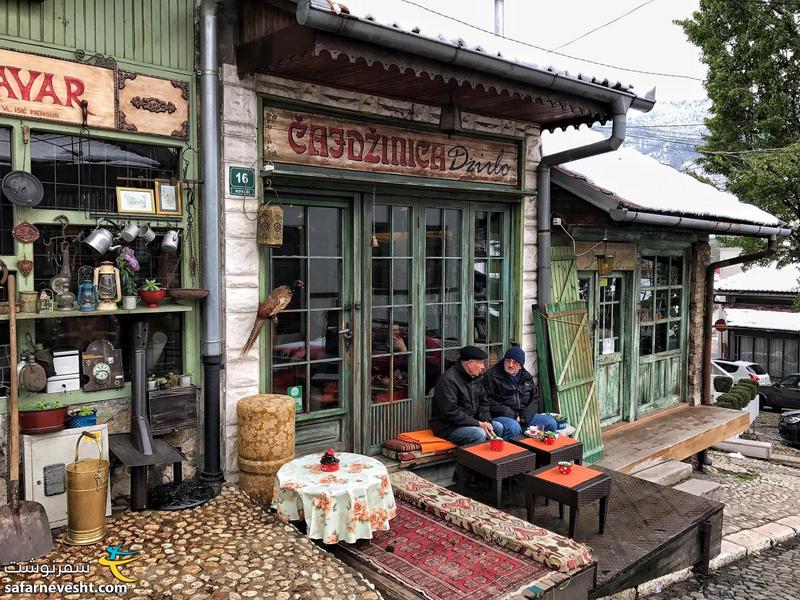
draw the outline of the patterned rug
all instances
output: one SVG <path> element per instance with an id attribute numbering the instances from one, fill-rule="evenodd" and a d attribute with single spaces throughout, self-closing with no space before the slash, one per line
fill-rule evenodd
<path id="1" fill-rule="evenodd" d="M 516 591 L 550 572 L 544 565 L 522 555 L 490 543 L 478 536 L 404 502 L 397 502 L 397 516 L 391 522 L 389 531 L 375 532 L 373 540 L 362 540 L 354 544 L 339 544 L 343 549 L 395 580 L 433 600 L 456 600 L 482 598 L 499 598 Z"/>

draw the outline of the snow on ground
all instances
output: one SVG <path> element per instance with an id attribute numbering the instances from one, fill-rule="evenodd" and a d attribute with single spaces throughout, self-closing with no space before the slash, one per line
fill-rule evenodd
<path id="1" fill-rule="evenodd" d="M 756 207 L 742 202 L 735 196 L 717 189 L 637 151 L 629 147 L 623 147 L 619 150 L 564 164 L 557 167 L 579 177 L 610 193 L 619 200 L 623 206 L 644 211 L 728 220 L 771 226 L 779 226 L 779 219 Z M 542 134 L 543 154 L 548 155 L 601 140 L 606 137 L 598 132 L 584 128 L 578 131 L 574 130 L 552 133 Z"/>

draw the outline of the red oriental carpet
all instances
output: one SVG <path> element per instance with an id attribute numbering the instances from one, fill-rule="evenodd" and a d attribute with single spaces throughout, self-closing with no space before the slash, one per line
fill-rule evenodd
<path id="1" fill-rule="evenodd" d="M 341 547 L 363 562 L 432 600 L 488 599 L 501 597 L 518 590 L 550 572 L 545 566 L 529 558 L 491 543 L 474 534 L 404 502 L 397 502 L 397 517 L 391 520 L 389 531 L 376 532 L 372 540 L 363 540 L 351 545 L 341 543 Z"/>

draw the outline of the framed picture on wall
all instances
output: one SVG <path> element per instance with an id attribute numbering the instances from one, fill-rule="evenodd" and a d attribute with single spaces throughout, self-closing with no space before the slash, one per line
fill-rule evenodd
<path id="1" fill-rule="evenodd" d="M 181 187 L 179 182 L 173 185 L 169 180 L 155 180 L 155 194 L 156 212 L 158 215 L 175 216 L 181 216 L 183 213 L 182 208 Z"/>
<path id="2" fill-rule="evenodd" d="M 153 214 L 155 211 L 155 206 L 153 190 L 140 188 L 116 187 L 117 201 L 117 210 L 120 213 L 137 214 Z"/>

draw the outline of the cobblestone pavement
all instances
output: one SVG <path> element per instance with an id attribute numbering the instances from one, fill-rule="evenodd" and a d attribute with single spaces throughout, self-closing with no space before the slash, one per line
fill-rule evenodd
<path id="1" fill-rule="evenodd" d="M 797 600 L 800 596 L 800 577 L 796 576 L 797 565 L 800 560 L 800 540 L 784 545 L 774 546 L 760 553 L 729 565 L 713 573 L 708 578 L 696 577 L 676 584 L 657 594 L 650 596 L 650 600 Z"/>
<path id="2" fill-rule="evenodd" d="M 800 449 L 786 445 L 778 432 L 778 424 L 779 412 L 769 412 L 765 411 L 760 413 L 754 424 L 754 432 L 745 436 L 751 439 L 762 441 L 771 442 L 773 446 L 772 450 L 774 454 L 780 454 L 792 456 L 800 458 Z"/>
<path id="3" fill-rule="evenodd" d="M 721 486 L 712 498 L 724 503 L 723 536 L 740 530 L 754 528 L 797 513 L 798 509 L 797 499 L 800 495 L 800 469 L 751 458 L 733 458 L 726 453 L 712 451 L 708 452 L 713 462 L 713 466 L 707 467 L 704 473 L 694 472 L 693 477 L 717 482 Z"/>
<path id="4" fill-rule="evenodd" d="M 226 485 L 220 495 L 209 503 L 193 509 L 171 512 L 148 511 L 124 513 L 108 520 L 108 537 L 101 543 L 89 546 L 68 546 L 58 541 L 49 555 L 32 563 L 42 571 L 44 565 L 63 568 L 60 576 L 53 573 L 10 574 L 0 571 L 0 585 L 19 583 L 117 583 L 109 567 L 97 563 L 100 557 L 107 557 L 105 547 L 121 544 L 123 551 L 140 551 L 136 560 L 118 568 L 123 575 L 136 579 L 124 599 L 129 600 L 193 599 L 234 600 L 250 598 L 267 598 L 271 600 L 315 599 L 379 600 L 380 596 L 362 576 L 254 503 L 236 488 Z M 121 598 L 112 594 L 54 594 L 6 593 L 7 588 L 0 586 L 0 599 L 87 598 Z M 89 567 L 87 574 L 63 574 L 65 565 Z"/>

